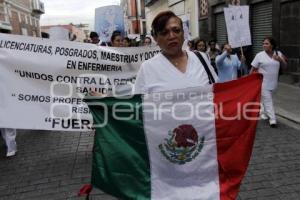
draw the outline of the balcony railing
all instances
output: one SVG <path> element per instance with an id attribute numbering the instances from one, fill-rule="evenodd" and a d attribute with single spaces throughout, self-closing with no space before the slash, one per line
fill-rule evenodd
<path id="1" fill-rule="evenodd" d="M 34 12 L 38 14 L 43 14 L 45 13 L 44 4 L 43 2 L 40 2 L 40 0 L 34 0 L 32 1 L 33 3 L 33 12 Z"/>
<path id="2" fill-rule="evenodd" d="M 8 30 L 11 31 L 12 30 L 12 26 L 11 26 L 10 22 L 2 21 L 0 19 L 0 29 Z"/>
<path id="3" fill-rule="evenodd" d="M 7 11 L 7 10 L 2 3 L 1 5 L 0 3 L 0 29 L 4 30 L 8 30 L 11 31 L 12 29 L 12 28 L 9 18 Z M 0 0 L 0 2 L 1 4 L 1 0 Z"/>

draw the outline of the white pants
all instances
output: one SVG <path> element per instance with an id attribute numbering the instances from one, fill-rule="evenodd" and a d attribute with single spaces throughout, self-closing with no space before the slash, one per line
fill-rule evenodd
<path id="1" fill-rule="evenodd" d="M 269 123 L 272 124 L 276 124 L 276 120 L 274 108 L 273 104 L 272 95 L 272 91 L 270 90 L 262 89 L 261 100 L 263 105 L 262 114 L 265 114 L 269 119 Z"/>
<path id="2" fill-rule="evenodd" d="M 2 136 L 5 141 L 7 148 L 7 152 L 17 151 L 17 147 L 15 139 L 16 137 L 16 129 L 2 128 L 0 130 L 1 130 Z"/>

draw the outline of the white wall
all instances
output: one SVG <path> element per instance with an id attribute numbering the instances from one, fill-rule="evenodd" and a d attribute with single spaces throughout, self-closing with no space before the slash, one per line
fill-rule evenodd
<path id="1" fill-rule="evenodd" d="M 193 39 L 199 36 L 198 29 L 199 31 L 198 14 L 198 5 L 197 0 L 186 0 L 185 3 L 185 13 L 190 15 L 190 26 L 191 38 Z"/>
<path id="2" fill-rule="evenodd" d="M 150 7 L 146 7 L 146 22 L 147 30 L 147 34 L 150 34 L 151 28 L 151 24 L 154 18 L 159 12 L 163 11 L 170 10 L 168 6 L 168 4 L 167 0 L 160 0 L 156 2 Z"/>
<path id="3" fill-rule="evenodd" d="M 199 35 L 198 31 L 199 27 L 198 22 L 198 5 L 197 0 L 184 0 L 184 1 L 174 5 L 170 7 L 168 5 L 168 0 L 160 0 L 155 2 L 152 6 L 148 7 L 146 7 L 146 17 L 147 29 L 147 33 L 150 33 L 151 28 L 151 24 L 154 18 L 158 13 L 162 11 L 171 10 L 175 12 L 176 15 L 176 11 L 180 11 L 182 7 L 182 4 L 184 4 L 184 13 L 179 13 L 180 15 L 184 15 L 188 14 L 190 17 L 190 29 L 191 37 L 192 39 L 198 37 Z"/>

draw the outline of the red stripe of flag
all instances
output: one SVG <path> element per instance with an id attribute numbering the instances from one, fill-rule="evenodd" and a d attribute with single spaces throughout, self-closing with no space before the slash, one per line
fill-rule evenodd
<path id="1" fill-rule="evenodd" d="M 239 188 L 248 166 L 252 151 L 257 124 L 257 120 L 249 120 L 248 117 L 258 118 L 260 105 L 259 107 L 262 79 L 262 74 L 252 74 L 252 75 L 242 78 L 241 79 L 220 84 L 214 84 L 214 91 L 215 95 L 214 97 L 216 120 L 216 129 L 217 147 L 219 170 L 220 192 L 220 200 L 229 200 L 236 199 L 238 194 Z M 230 117 L 240 116 L 240 119 L 234 119 L 228 120 L 221 116 Z M 243 113 L 247 108 L 250 112 L 245 112 L 247 117 Z M 256 101 L 256 105 L 252 104 Z M 248 104 L 250 101 L 252 105 Z M 239 105 L 241 109 L 239 112 Z"/>

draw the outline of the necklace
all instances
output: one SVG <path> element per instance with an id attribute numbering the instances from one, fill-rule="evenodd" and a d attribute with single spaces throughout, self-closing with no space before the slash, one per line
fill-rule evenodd
<path id="1" fill-rule="evenodd" d="M 274 52 L 272 51 L 265 51 L 267 55 L 271 58 L 273 57 Z"/>
<path id="2" fill-rule="evenodd" d="M 181 58 L 179 57 L 183 57 L 182 56 L 176 57 L 175 56 L 175 60 L 173 57 L 173 59 L 169 57 L 164 54 L 167 59 L 174 65 L 177 67 L 178 67 L 180 62 L 177 60 Z M 183 56 L 187 56 L 187 55 L 186 51 L 185 54 Z"/>
<path id="3" fill-rule="evenodd" d="M 175 61 L 171 59 L 167 59 L 175 66 L 178 67 L 180 63 L 179 61 Z"/>

